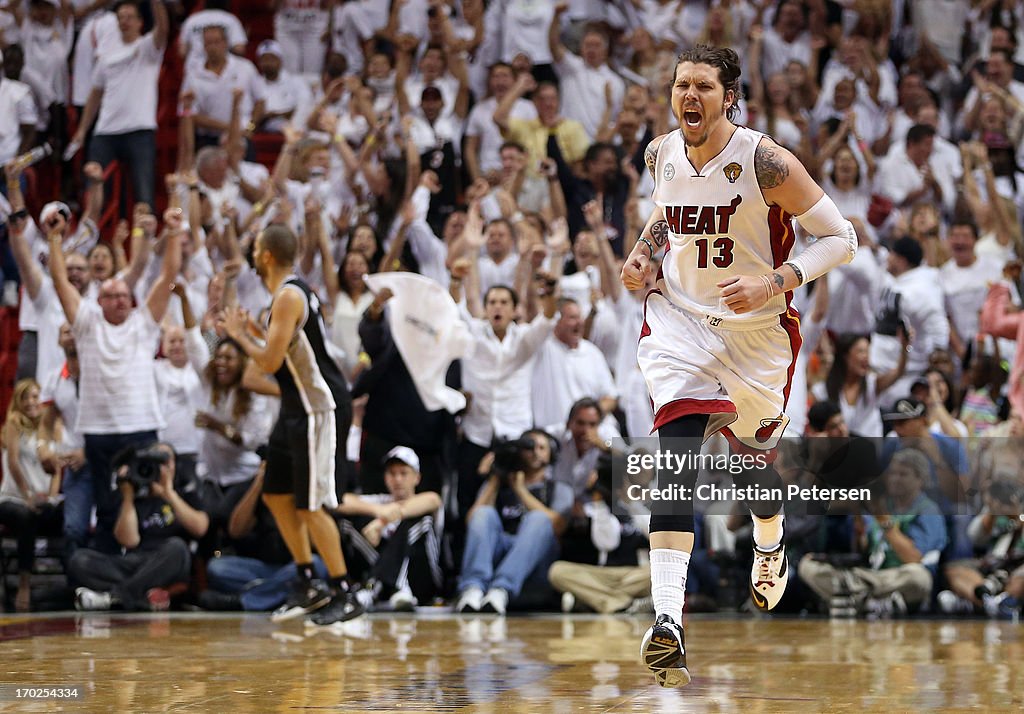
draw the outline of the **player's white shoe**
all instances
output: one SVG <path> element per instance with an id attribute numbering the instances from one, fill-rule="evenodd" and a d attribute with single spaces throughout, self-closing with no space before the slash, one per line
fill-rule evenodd
<path id="1" fill-rule="evenodd" d="M 789 575 L 788 560 L 785 553 L 784 537 L 779 546 L 771 551 L 763 551 L 755 544 L 753 549 L 754 555 L 750 579 L 750 588 L 751 598 L 755 606 L 762 611 L 768 611 L 774 608 L 782 598 L 787 586 Z"/>
<path id="2" fill-rule="evenodd" d="M 657 683 L 663 687 L 671 688 L 684 686 L 690 682 L 690 676 L 686 663 L 683 628 L 666 614 L 658 616 L 655 623 L 645 634 L 640 649 L 641 659 L 645 666 L 654 673 Z"/>

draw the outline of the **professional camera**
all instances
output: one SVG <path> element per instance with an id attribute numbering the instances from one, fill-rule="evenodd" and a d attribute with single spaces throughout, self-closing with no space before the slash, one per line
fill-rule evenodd
<path id="1" fill-rule="evenodd" d="M 497 476 L 504 485 L 510 483 L 512 475 L 519 471 L 525 472 L 529 470 L 529 463 L 524 455 L 523 451 L 532 451 L 535 447 L 535 443 L 532 437 L 527 436 L 512 440 L 494 440 L 491 449 L 494 454 L 494 460 L 491 473 Z"/>
<path id="2" fill-rule="evenodd" d="M 142 448 L 128 447 L 119 452 L 113 459 L 112 464 L 114 471 L 118 473 L 117 482 L 128 481 L 134 488 L 137 496 L 143 496 L 148 494 L 150 485 L 159 478 L 161 466 L 169 461 L 171 456 L 156 444 Z M 128 471 L 123 475 L 119 474 L 125 466 Z"/>
<path id="3" fill-rule="evenodd" d="M 611 453 L 600 453 L 595 469 L 597 477 L 593 484 L 586 489 L 588 495 L 598 494 L 605 503 L 612 505 L 614 500 L 613 463 L 613 457 Z"/>

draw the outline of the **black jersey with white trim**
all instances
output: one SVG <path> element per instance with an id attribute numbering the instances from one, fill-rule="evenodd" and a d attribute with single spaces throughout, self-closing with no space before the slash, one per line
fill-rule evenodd
<path id="1" fill-rule="evenodd" d="M 303 296 L 305 308 L 303 318 L 296 330 L 288 347 L 285 360 L 275 374 L 281 391 L 281 416 L 291 416 L 332 411 L 340 404 L 346 403 L 350 398 L 343 375 L 330 355 L 327 346 L 327 334 L 318 296 L 304 281 L 293 275 L 286 278 L 275 295 L 275 299 L 283 290 L 294 290 Z"/>

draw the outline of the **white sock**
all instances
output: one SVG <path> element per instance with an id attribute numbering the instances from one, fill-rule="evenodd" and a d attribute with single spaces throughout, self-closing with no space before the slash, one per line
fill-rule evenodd
<path id="1" fill-rule="evenodd" d="M 761 519 L 752 513 L 753 523 L 753 539 L 758 548 L 765 551 L 771 551 L 778 547 L 781 543 L 783 535 L 784 514 L 778 514 L 769 519 Z"/>
<path id="2" fill-rule="evenodd" d="M 690 553 L 678 550 L 659 548 L 650 551 L 651 580 L 652 598 L 656 616 L 664 614 L 670 616 L 676 624 L 682 625 L 682 614 L 685 596 L 685 585 L 690 557 Z"/>

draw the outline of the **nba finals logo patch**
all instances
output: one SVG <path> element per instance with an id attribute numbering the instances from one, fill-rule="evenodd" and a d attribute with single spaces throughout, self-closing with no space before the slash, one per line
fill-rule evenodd
<path id="1" fill-rule="evenodd" d="M 775 432 L 783 423 L 783 418 L 781 414 L 780 416 L 772 419 L 762 419 L 760 428 L 755 433 L 754 438 L 759 443 L 765 443 L 769 441 Z"/>
<path id="2" fill-rule="evenodd" d="M 666 163 L 664 171 L 664 177 L 666 181 L 671 181 L 674 177 L 676 172 L 673 163 Z"/>
<path id="3" fill-rule="evenodd" d="M 742 167 L 739 163 L 731 162 L 723 168 L 723 171 L 730 183 L 735 183 L 742 173 Z"/>

